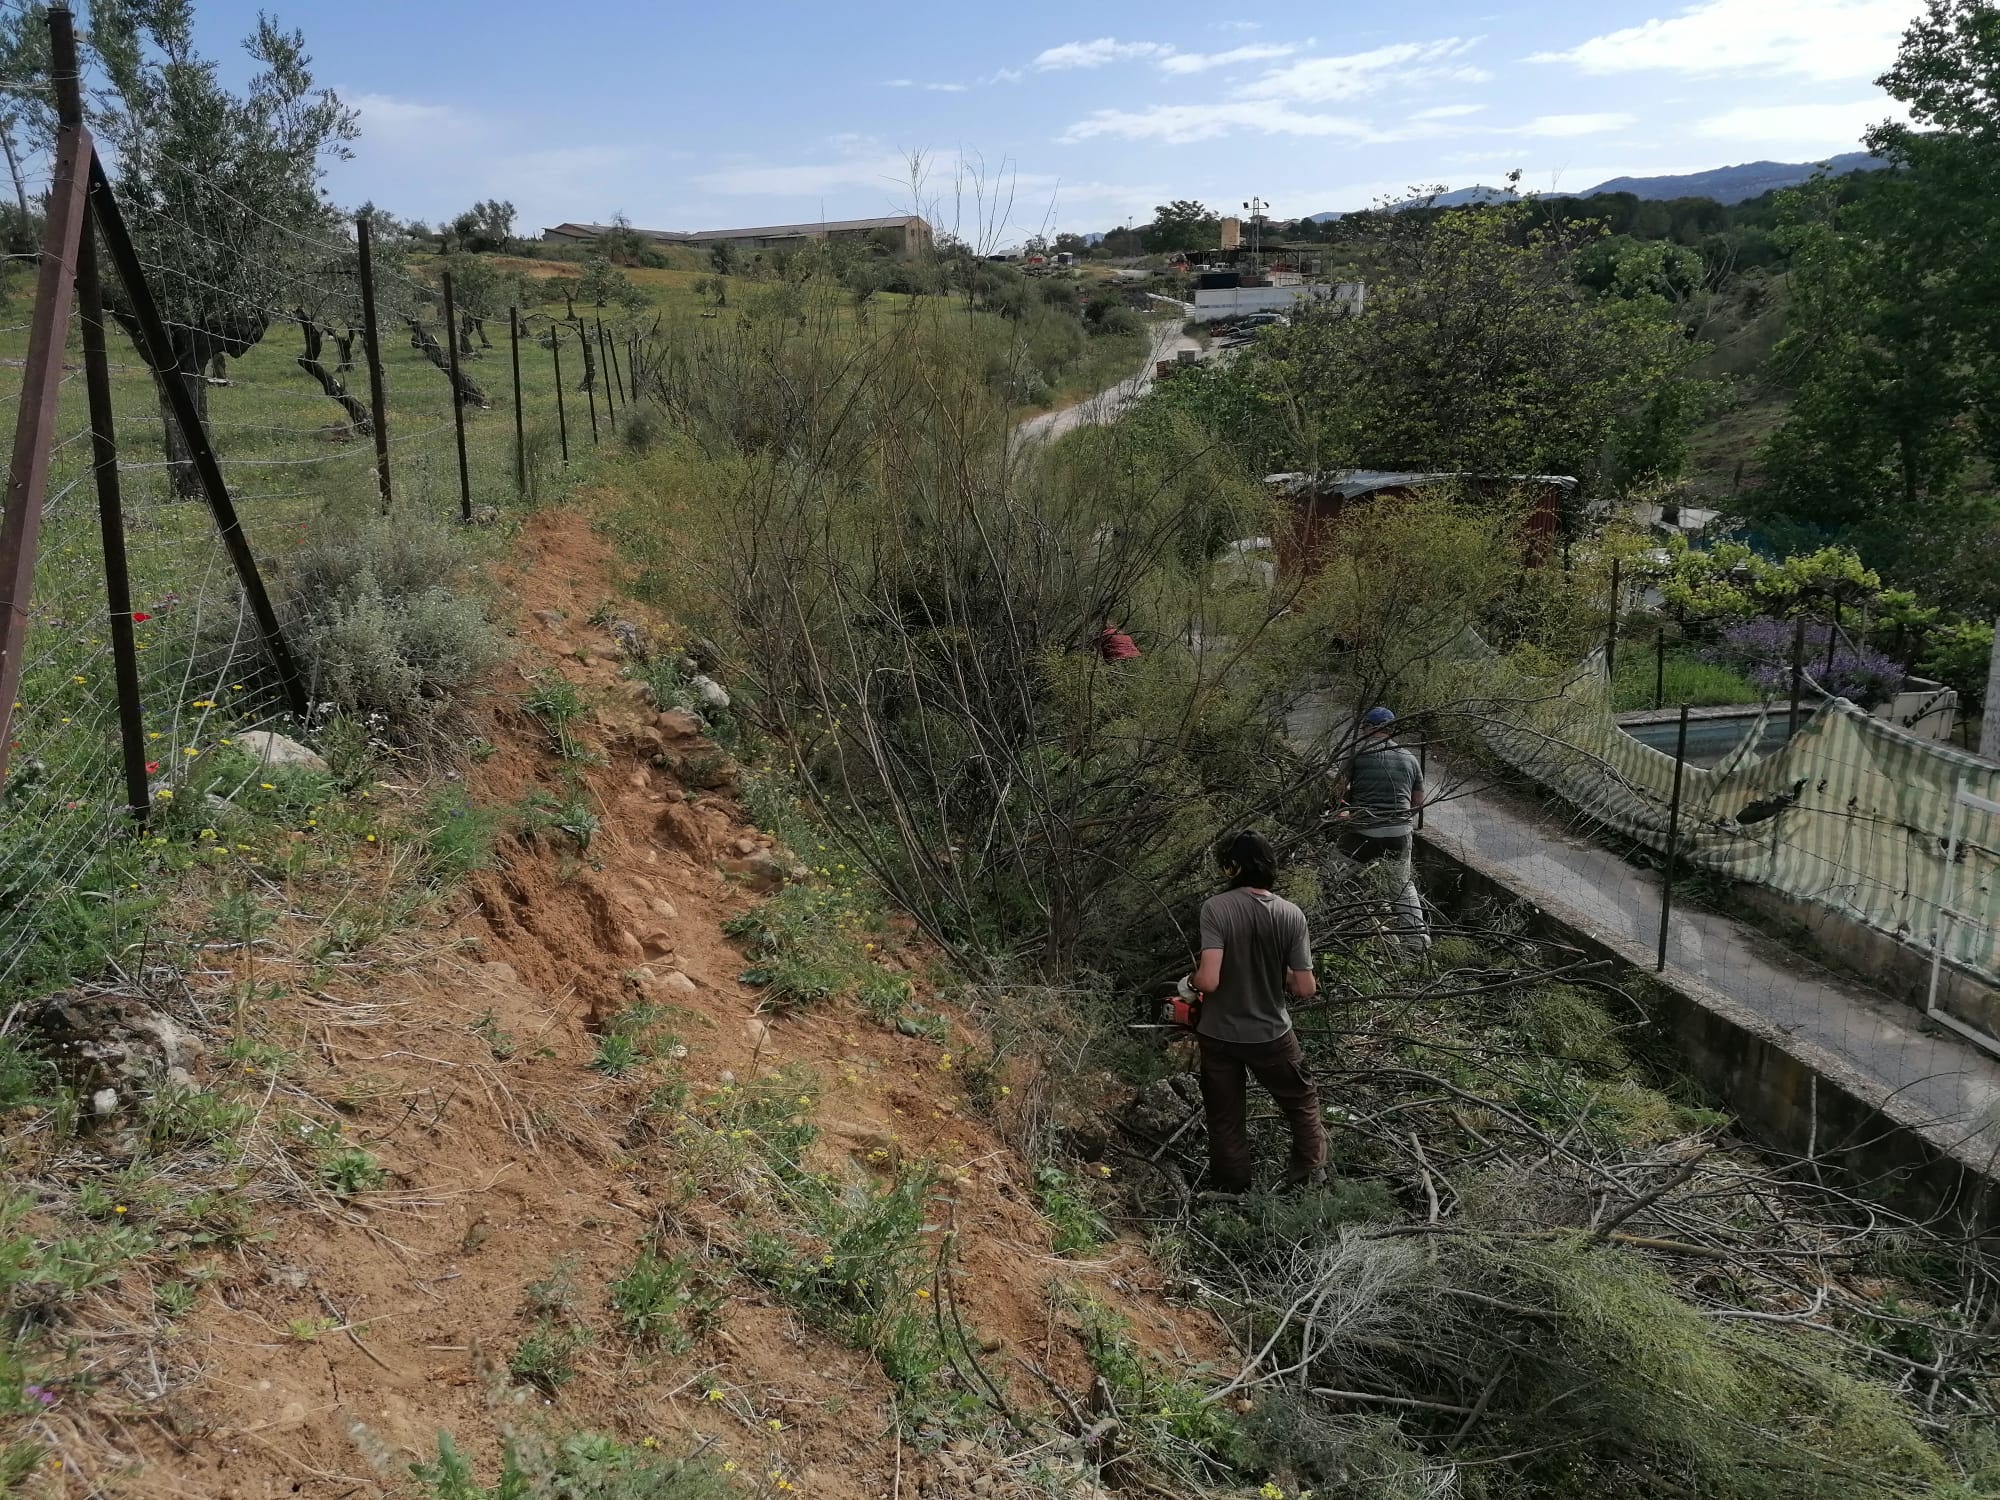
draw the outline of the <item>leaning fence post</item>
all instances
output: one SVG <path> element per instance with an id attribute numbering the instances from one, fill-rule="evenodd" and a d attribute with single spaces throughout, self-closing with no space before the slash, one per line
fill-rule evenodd
<path id="1" fill-rule="evenodd" d="M 1664 676 L 1666 653 L 1665 624 L 1663 620 L 1656 630 L 1656 673 L 1654 701 L 1653 707 L 1656 711 L 1664 706 Z"/>
<path id="2" fill-rule="evenodd" d="M 620 398 L 630 409 L 631 401 L 630 390 L 620 366 L 617 338 L 609 338 L 609 358 L 614 382 L 617 386 Z"/>
<path id="3" fill-rule="evenodd" d="M 4 781 L 11 742 L 11 717 L 21 675 L 38 540 L 72 298 L 72 275 L 84 225 L 84 165 L 95 160 L 89 133 L 80 125 L 65 125 L 58 132 L 43 238 L 37 289 L 22 374 L 14 444 L 0 529 L 0 781 Z M 76 73 L 72 20 L 67 9 L 49 12 L 55 72 Z"/>
<path id="4" fill-rule="evenodd" d="M 552 320 L 550 329 L 551 351 L 553 361 L 561 459 L 565 467 L 569 461 L 563 380 L 560 359 L 560 334 L 562 325 Z"/>
<path id="5" fill-rule="evenodd" d="M 93 154 L 89 163 L 89 203 L 126 293 L 132 319 L 138 325 L 145 357 L 185 439 L 191 461 L 244 594 L 293 714 L 303 723 L 310 713 L 307 693 L 237 515 L 212 444 L 180 372 L 166 328 L 100 159 Z"/>
<path id="6" fill-rule="evenodd" d="M 378 484 L 383 514 L 388 514 L 392 499 L 385 391 L 380 354 L 372 260 L 371 215 L 363 214 L 357 217 L 357 244 L 364 341 L 368 364 L 371 412 Z"/>
<path id="7" fill-rule="evenodd" d="M 121 491 L 109 362 L 104 331 L 102 297 L 92 231 L 87 223 L 80 243 L 76 274 L 83 358 L 92 432 L 93 453 L 123 763 L 128 806 L 135 818 L 144 821 L 151 803 Z"/>
<path id="8" fill-rule="evenodd" d="M 442 273 L 442 286 L 445 309 L 449 375 L 452 388 L 452 398 L 461 507 L 461 522 L 469 524 L 472 519 L 472 509 L 464 423 L 464 400 L 460 374 L 457 327 L 451 273 L 447 270 Z"/>
<path id="9" fill-rule="evenodd" d="M 526 459 L 519 348 L 519 309 L 510 305 L 510 354 L 512 366 L 517 466 L 517 487 L 522 498 L 527 498 L 527 463 Z"/>
<path id="10" fill-rule="evenodd" d="M 1662 893 L 1656 970 L 1663 972 L 1667 965 L 1669 929 L 1673 885 L 1676 875 L 1679 822 L 1689 714 L 1688 705 L 1682 704 L 1680 711 L 1676 743 L 1674 773 L 1669 811 L 1669 824 Z"/>
<path id="11" fill-rule="evenodd" d="M 590 350 L 590 334 L 579 317 L 575 323 L 579 332 L 580 350 L 584 365 L 584 387 L 588 399 L 591 423 L 591 434 L 594 447 L 599 441 L 599 431 L 597 417 L 597 405 L 595 400 L 596 374 Z"/>
<path id="12" fill-rule="evenodd" d="M 1615 683 L 1615 663 L 1621 595 L 1621 560 L 1615 557 L 1611 560 L 1610 581 L 1610 605 L 1607 626 L 1605 653 L 1607 679 Z"/>
<path id="13" fill-rule="evenodd" d="M 616 366 L 610 354 L 601 318 L 596 318 L 595 324 L 600 366 L 611 372 L 611 377 L 602 381 L 605 392 L 605 405 L 608 422 L 613 433 L 617 432 L 616 409 L 614 399 L 614 386 L 616 382 Z"/>
<path id="14" fill-rule="evenodd" d="M 90 419 L 111 644 L 128 808 L 137 819 L 145 818 L 151 806 L 121 494 L 109 362 L 105 336 L 101 282 L 96 261 L 94 236 L 86 214 L 79 237 L 74 278 Z M 66 11 L 59 26 L 51 15 L 52 71 L 60 124 L 67 129 L 82 125 L 83 111 L 73 29 Z"/>

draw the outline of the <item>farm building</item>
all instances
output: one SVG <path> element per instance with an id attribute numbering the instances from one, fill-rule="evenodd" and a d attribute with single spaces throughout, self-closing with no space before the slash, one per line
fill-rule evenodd
<path id="1" fill-rule="evenodd" d="M 1266 476 L 1265 484 L 1288 502 L 1287 514 L 1275 539 L 1278 576 L 1287 579 L 1308 578 L 1321 571 L 1337 550 L 1341 521 L 1358 506 L 1412 497 L 1422 490 L 1447 486 L 1472 498 L 1490 499 L 1512 494 L 1523 498 L 1529 503 L 1523 527 L 1534 547 L 1549 547 L 1557 536 L 1562 512 L 1577 490 L 1577 480 L 1566 476 L 1345 470 L 1321 474 L 1285 473 Z"/>
<path id="2" fill-rule="evenodd" d="M 707 246 L 726 241 L 750 249 L 800 244 L 808 240 L 825 238 L 869 240 L 898 255 L 930 249 L 933 231 L 926 220 L 916 214 L 809 223 L 691 231 L 633 229 L 641 239 L 657 244 Z M 543 230 L 543 243 L 586 245 L 614 231 L 610 225 L 566 223 Z"/>

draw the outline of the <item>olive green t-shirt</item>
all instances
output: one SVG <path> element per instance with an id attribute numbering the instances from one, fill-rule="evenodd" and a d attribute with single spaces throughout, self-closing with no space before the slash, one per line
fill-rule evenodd
<path id="1" fill-rule="evenodd" d="M 1206 997 L 1197 1027 L 1198 1034 L 1223 1041 L 1251 1044 L 1273 1041 L 1290 1031 L 1292 1024 L 1287 1007 L 1286 971 L 1311 971 L 1313 964 L 1307 921 L 1299 908 L 1288 899 L 1239 887 L 1204 901 L 1200 915 L 1200 947 L 1222 950 L 1221 976 L 1216 991 Z"/>

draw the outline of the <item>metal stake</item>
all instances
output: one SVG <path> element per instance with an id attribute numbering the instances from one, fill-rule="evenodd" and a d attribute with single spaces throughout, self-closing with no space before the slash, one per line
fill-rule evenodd
<path id="1" fill-rule="evenodd" d="M 133 321 L 139 326 L 142 350 L 188 447 L 189 456 L 242 589 L 293 714 L 302 724 L 309 715 L 308 697 L 225 482 L 215 450 L 181 374 L 166 327 L 100 160 L 92 153 L 89 163 L 90 203 L 99 231 L 126 293 Z"/>
<path id="2" fill-rule="evenodd" d="M 392 498 L 389 444 L 386 416 L 386 399 L 380 352 L 372 260 L 372 236 L 370 216 L 364 214 L 357 218 L 357 240 L 364 340 L 369 372 L 371 412 L 378 484 L 383 514 L 388 514 Z"/>
<path id="3" fill-rule="evenodd" d="M 82 348 L 92 432 L 94 466 L 107 593 L 108 621 L 118 699 L 120 734 L 128 807 L 136 819 L 145 820 L 151 802 L 120 482 L 109 362 L 105 337 L 101 288 L 91 227 L 86 224 L 80 246 L 76 280 L 80 315 Z"/>
<path id="4" fill-rule="evenodd" d="M 1673 885 L 1676 875 L 1680 810 L 1689 713 L 1688 705 L 1682 704 L 1677 733 L 1674 774 L 1669 813 L 1669 825 L 1658 940 L 1657 971 L 1663 972 L 1667 965 L 1669 926 Z"/>
<path id="5" fill-rule="evenodd" d="M 442 272 L 442 281 L 452 397 L 461 506 L 461 522 L 468 524 L 472 521 L 472 508 L 464 424 L 464 405 L 461 382 L 458 347 L 458 338 L 451 272 Z"/>
<path id="6" fill-rule="evenodd" d="M 44 230 L 36 297 L 23 367 L 13 451 L 0 527 L 0 782 L 4 780 L 11 742 L 11 716 L 23 665 L 29 602 L 34 573 L 73 288 L 72 278 L 85 218 L 84 172 L 96 160 L 90 134 L 79 124 L 59 128 Z M 76 72 L 71 14 L 56 8 L 49 15 L 55 71 Z"/>
<path id="7" fill-rule="evenodd" d="M 568 465 L 569 457 L 563 380 L 560 359 L 560 335 L 561 325 L 552 321 L 550 331 L 552 356 L 554 369 L 561 458 L 564 465 Z"/>
<path id="8" fill-rule="evenodd" d="M 612 432 L 617 433 L 616 409 L 614 399 L 614 387 L 616 383 L 616 367 L 609 353 L 609 348 L 601 318 L 596 318 L 595 323 L 600 367 L 610 371 L 613 378 L 604 380 L 607 418 Z"/>
<path id="9" fill-rule="evenodd" d="M 1614 558 L 1611 563 L 1610 582 L 1610 606 L 1605 649 L 1607 678 L 1615 683 L 1615 664 L 1621 596 L 1621 559 Z"/>
<path id="10" fill-rule="evenodd" d="M 519 309 L 510 305 L 510 354 L 512 367 L 517 465 L 517 490 L 524 500 L 527 494 L 527 463 L 526 459 L 519 348 Z"/>

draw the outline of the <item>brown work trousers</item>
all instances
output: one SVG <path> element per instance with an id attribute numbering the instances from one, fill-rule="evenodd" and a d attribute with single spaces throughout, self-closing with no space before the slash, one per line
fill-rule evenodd
<path id="1" fill-rule="evenodd" d="M 1234 1043 L 1200 1035 L 1200 1079 L 1209 1141 L 1211 1189 L 1223 1192 L 1244 1192 L 1252 1186 L 1253 1162 L 1248 1134 L 1246 1072 L 1252 1074 L 1277 1103 L 1291 1130 L 1291 1149 L 1285 1181 L 1288 1186 L 1313 1180 L 1322 1172 L 1326 1156 L 1326 1139 L 1316 1086 L 1305 1069 L 1304 1052 L 1295 1032 L 1264 1043 Z"/>

